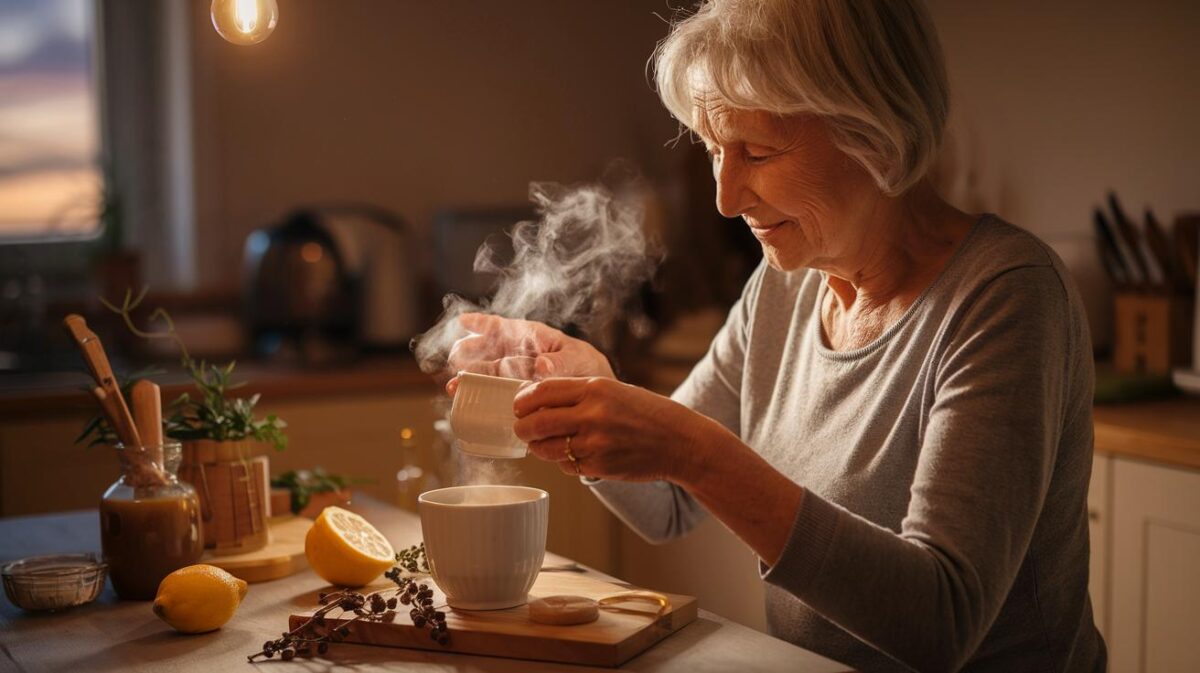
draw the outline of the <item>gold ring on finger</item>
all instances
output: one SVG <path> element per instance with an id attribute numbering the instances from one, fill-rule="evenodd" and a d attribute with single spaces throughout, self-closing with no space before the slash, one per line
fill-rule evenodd
<path id="1" fill-rule="evenodd" d="M 581 468 L 579 460 L 573 453 L 571 449 L 571 443 L 572 435 L 568 435 L 566 438 L 566 447 L 564 452 L 565 456 L 571 463 L 577 475 L 581 475 Z"/>

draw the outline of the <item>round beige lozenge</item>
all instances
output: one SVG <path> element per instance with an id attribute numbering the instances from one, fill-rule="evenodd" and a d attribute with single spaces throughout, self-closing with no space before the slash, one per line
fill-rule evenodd
<path id="1" fill-rule="evenodd" d="M 529 603 L 529 612 L 531 620 L 538 623 L 552 625 L 578 625 L 592 622 L 598 618 L 599 613 L 596 601 L 581 596 L 557 595 L 537 599 Z"/>

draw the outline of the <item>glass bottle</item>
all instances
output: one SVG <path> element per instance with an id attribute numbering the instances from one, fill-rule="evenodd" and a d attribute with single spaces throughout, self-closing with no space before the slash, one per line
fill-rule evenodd
<path id="1" fill-rule="evenodd" d="M 100 506 L 102 548 L 114 588 L 121 599 L 148 600 L 155 598 L 160 581 L 172 571 L 196 563 L 204 552 L 199 502 L 193 486 L 178 480 L 176 474 L 181 460 L 181 445 L 177 442 L 168 442 L 160 446 L 145 447 L 138 451 L 128 451 L 116 445 L 123 475 L 103 494 Z"/>

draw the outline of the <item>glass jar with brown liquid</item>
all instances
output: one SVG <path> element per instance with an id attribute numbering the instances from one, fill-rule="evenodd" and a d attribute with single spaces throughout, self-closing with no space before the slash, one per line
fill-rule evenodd
<path id="1" fill-rule="evenodd" d="M 114 588 L 121 599 L 148 600 L 155 598 L 160 581 L 172 571 L 196 563 L 204 552 L 199 501 L 192 486 L 177 479 L 176 474 L 182 454 L 179 442 L 169 442 L 159 447 L 147 447 L 139 451 L 129 451 L 117 446 L 123 474 L 103 495 L 100 507 L 102 548 Z"/>

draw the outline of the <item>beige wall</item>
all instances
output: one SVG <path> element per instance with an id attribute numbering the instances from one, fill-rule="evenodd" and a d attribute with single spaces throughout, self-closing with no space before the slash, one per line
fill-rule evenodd
<path id="1" fill-rule="evenodd" d="M 207 2 L 194 2 L 197 249 L 201 285 L 230 283 L 245 235 L 299 204 L 364 200 L 396 209 L 425 236 L 438 207 L 522 204 L 530 180 L 580 181 L 593 178 L 615 157 L 629 158 L 660 174 L 684 156 L 661 146 L 676 130 L 645 81 L 645 60 L 665 29 L 657 0 L 598 2 L 419 2 L 372 0 L 313 2 L 282 0 L 279 29 L 263 44 L 243 49 L 221 41 L 207 23 Z M 1089 209 L 1114 187 L 1133 212 L 1151 204 L 1164 222 L 1181 210 L 1200 208 L 1194 157 L 1200 156 L 1200 79 L 1191 71 L 1200 58 L 1200 4 L 1186 0 L 1065 2 L 928 0 L 944 45 L 954 93 L 954 155 L 957 165 L 970 168 L 975 181 L 954 191 L 957 202 L 994 211 L 1048 239 L 1068 261 L 1084 290 L 1097 342 L 1107 344 L 1111 311 L 1107 285 L 1093 254 Z"/>
<path id="2" fill-rule="evenodd" d="M 251 47 L 237 47 L 220 40 L 206 20 L 208 2 L 196 2 L 194 113 L 196 120 L 197 237 L 201 285 L 231 282 L 229 262 L 239 260 L 246 232 L 269 223 L 297 204 L 360 201 L 391 207 L 425 232 L 432 213 L 445 206 L 523 205 L 531 179 L 572 182 L 595 179 L 611 159 L 623 157 L 654 168 L 683 156 L 662 147 L 676 129 L 646 83 L 644 63 L 665 26 L 652 12 L 665 10 L 657 0 L 625 0 L 617 2 L 340 0 L 336 2 L 280 0 L 280 24 L 269 40 Z"/>
<path id="3" fill-rule="evenodd" d="M 1128 210 L 1140 217 L 1144 206 L 1152 206 L 1161 222 L 1168 223 L 1179 211 L 1200 209 L 1200 169 L 1195 165 L 1200 152 L 1200 85 L 1195 66 L 1200 62 L 1200 3 L 1189 0 L 1156 0 L 1133 2 L 1118 0 L 1040 2 L 1036 0 L 985 1 L 927 0 L 944 46 L 953 90 L 956 156 L 979 175 L 973 198 L 959 200 L 974 201 L 1037 233 L 1055 246 L 1076 275 L 1087 297 L 1095 341 L 1108 344 L 1111 297 L 1093 250 L 1090 208 L 1101 203 L 1107 189 L 1115 189 Z"/>

